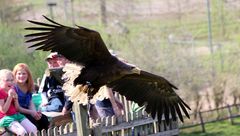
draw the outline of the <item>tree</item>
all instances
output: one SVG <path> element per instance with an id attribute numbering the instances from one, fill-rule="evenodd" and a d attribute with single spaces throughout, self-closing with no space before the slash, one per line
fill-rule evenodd
<path id="1" fill-rule="evenodd" d="M 1 0 L 0 3 L 0 22 L 3 23 L 13 23 L 17 20 L 19 19 L 19 18 L 23 11 L 24 13 L 25 8 L 29 7 L 25 5 L 21 5 L 22 2 L 23 4 L 23 1 L 19 0 Z M 18 3 L 18 5 L 20 4 L 20 6 L 17 6 L 12 4 L 14 3 Z"/>
<path id="2" fill-rule="evenodd" d="M 225 78 L 221 77 L 218 78 L 217 77 L 213 83 L 213 90 L 212 88 L 213 94 L 213 99 L 215 106 L 215 108 L 218 108 L 224 103 L 224 94 L 226 86 L 226 82 L 227 82 Z M 219 114 L 219 110 L 217 109 L 217 117 L 221 116 Z"/>
<path id="3" fill-rule="evenodd" d="M 18 28 L 13 26 L 10 27 L 6 24 L 0 24 L 0 69 L 4 68 L 13 69 L 14 66 L 18 63 L 24 63 L 28 64 L 30 68 L 35 79 L 42 76 L 46 67 L 47 67 L 45 60 L 44 62 L 47 53 L 43 52 L 30 52 L 27 50 L 27 46 L 24 45 L 24 38 L 21 29 Z"/>

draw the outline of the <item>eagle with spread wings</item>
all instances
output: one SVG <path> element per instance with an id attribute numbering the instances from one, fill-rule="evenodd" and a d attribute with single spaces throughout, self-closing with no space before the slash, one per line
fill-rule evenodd
<path id="1" fill-rule="evenodd" d="M 177 116 L 183 123 L 183 113 L 189 118 L 188 110 L 191 108 L 178 96 L 174 90 L 178 90 L 175 86 L 163 77 L 144 71 L 133 65 L 129 64 L 113 55 L 110 53 L 100 35 L 98 32 L 81 26 L 74 28 L 62 25 L 44 16 L 45 19 L 49 21 L 49 23 L 39 22 L 40 21 L 27 20 L 37 26 L 25 28 L 26 30 L 30 30 L 36 32 L 24 36 L 29 40 L 25 41 L 32 43 L 29 47 L 38 50 L 57 52 L 65 57 L 72 62 L 80 66 L 78 75 L 73 78 L 73 85 L 78 87 L 72 95 L 85 95 L 88 91 L 93 95 L 97 93 L 100 87 L 105 85 L 115 91 L 126 97 L 129 100 L 136 102 L 141 106 L 146 105 L 146 112 L 150 114 L 153 118 L 157 117 L 160 122 L 163 116 L 164 116 L 168 125 L 171 117 L 175 121 L 177 120 Z"/>

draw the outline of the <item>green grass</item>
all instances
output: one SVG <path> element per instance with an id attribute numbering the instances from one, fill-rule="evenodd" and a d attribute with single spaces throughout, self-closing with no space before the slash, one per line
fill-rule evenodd
<path id="1" fill-rule="evenodd" d="M 229 121 L 228 120 L 224 121 L 221 121 L 213 123 L 206 124 L 205 127 L 206 132 L 204 133 L 201 132 L 201 126 L 194 127 L 192 128 L 181 129 L 180 132 L 180 136 L 239 136 L 240 132 L 240 118 L 236 118 L 238 119 L 234 119 L 234 125 L 231 125 Z"/>

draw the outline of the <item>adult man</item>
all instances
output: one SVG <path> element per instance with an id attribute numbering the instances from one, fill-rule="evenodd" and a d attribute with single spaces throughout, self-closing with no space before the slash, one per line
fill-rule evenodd
<path id="1" fill-rule="evenodd" d="M 66 58 L 63 56 L 55 52 L 47 56 L 46 60 L 48 65 L 48 69 L 46 70 L 42 81 L 40 85 L 39 92 L 41 92 L 42 102 L 41 106 L 41 110 L 46 112 L 53 111 L 58 112 L 62 112 L 62 114 L 66 114 L 71 108 L 72 107 L 72 103 L 65 98 L 64 92 L 62 89 L 63 82 L 61 79 L 62 73 L 63 75 L 62 69 L 64 65 L 68 62 Z"/>

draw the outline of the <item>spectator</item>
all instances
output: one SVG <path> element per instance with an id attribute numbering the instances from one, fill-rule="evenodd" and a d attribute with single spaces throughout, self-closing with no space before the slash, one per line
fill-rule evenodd
<path id="1" fill-rule="evenodd" d="M 20 105 L 20 107 L 19 111 L 27 117 L 37 128 L 40 132 L 43 129 L 47 130 L 49 125 L 49 122 L 47 116 L 36 110 L 36 108 L 32 100 L 32 96 L 34 89 L 34 84 L 31 72 L 30 72 L 29 68 L 26 64 L 22 63 L 20 63 L 16 65 L 13 70 L 13 74 L 15 78 L 16 83 L 15 88 L 18 95 L 18 101 Z"/>
<path id="2" fill-rule="evenodd" d="M 0 69 L 0 127 L 4 127 L 8 128 L 11 132 L 15 133 L 15 134 L 23 136 L 28 133 L 34 133 L 34 135 L 37 135 L 37 130 L 36 126 L 29 121 L 25 116 L 18 112 L 16 111 L 20 109 L 20 107 L 18 101 L 18 96 L 15 91 L 14 88 L 14 77 L 11 71 L 6 69 L 2 69 L 1 71 Z"/>
<path id="3" fill-rule="evenodd" d="M 105 86 L 104 86 L 100 88 L 98 95 L 96 99 L 96 102 L 95 107 L 98 113 L 99 117 L 103 117 L 112 116 L 114 115 L 119 116 L 123 114 L 124 112 L 123 105 L 114 97 L 113 92 L 111 89 Z"/>
<path id="4" fill-rule="evenodd" d="M 46 59 L 46 60 L 48 64 L 48 68 L 45 72 L 42 82 L 41 82 L 39 91 L 42 93 L 42 111 L 49 111 L 62 112 L 63 115 L 69 112 L 72 106 L 72 102 L 69 101 L 64 94 L 64 92 L 62 89 L 63 82 L 61 79 L 62 73 L 63 75 L 62 69 L 63 67 L 68 61 L 65 57 L 57 53 L 51 53 Z"/>

